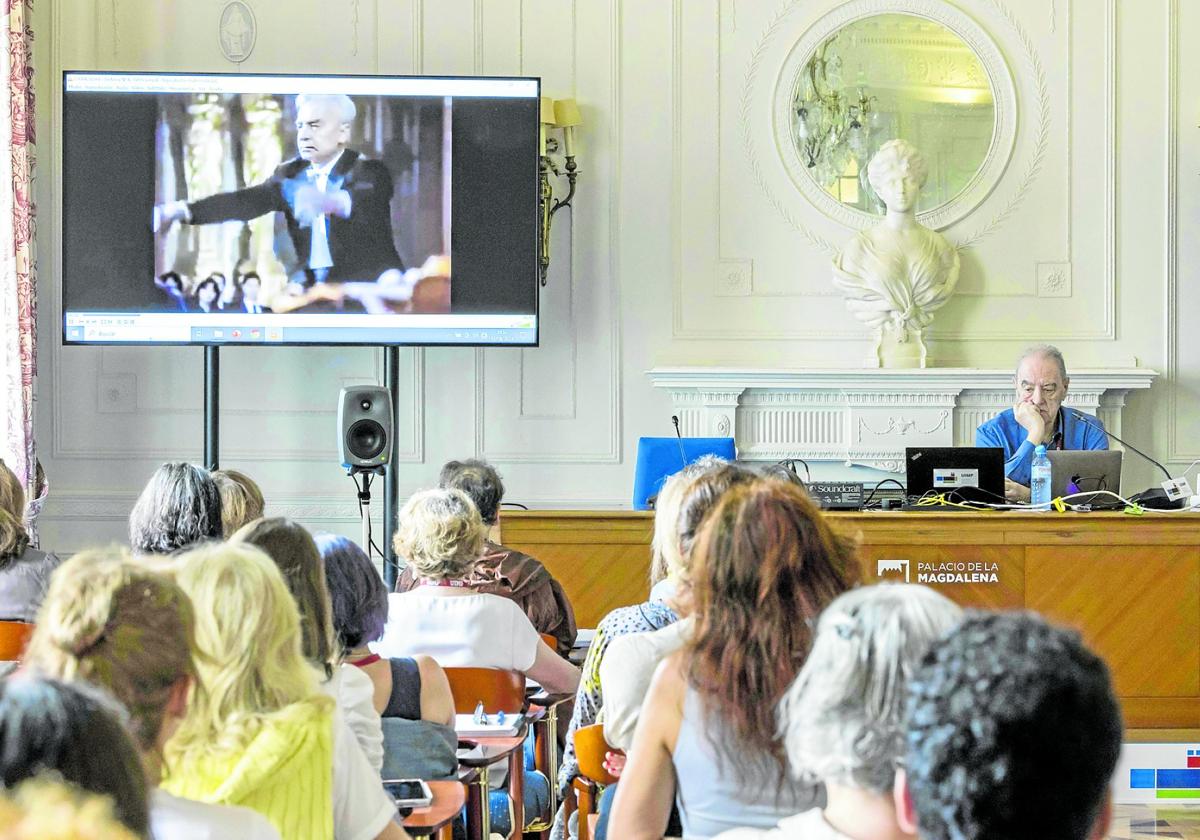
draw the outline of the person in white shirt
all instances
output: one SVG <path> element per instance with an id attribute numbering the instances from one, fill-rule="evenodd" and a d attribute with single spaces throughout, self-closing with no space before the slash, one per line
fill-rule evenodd
<path id="1" fill-rule="evenodd" d="M 814 646 L 800 674 L 780 702 L 777 712 L 792 775 L 825 783 L 827 804 L 781 820 L 773 830 L 736 829 L 719 835 L 717 840 L 915 840 L 915 835 L 898 824 L 893 795 L 896 771 L 904 756 L 905 694 L 909 675 L 917 669 L 930 644 L 961 621 L 963 610 L 944 596 L 922 585 L 881 584 L 857 589 L 839 597 L 821 614 Z"/>
<path id="2" fill-rule="evenodd" d="M 271 557 L 279 568 L 300 610 L 302 625 L 303 650 L 306 658 L 325 675 L 322 685 L 323 692 L 336 699 L 339 710 L 357 739 L 370 764 L 377 772 L 382 768 L 384 753 L 382 725 L 379 713 L 374 709 L 374 685 L 360 668 L 341 662 L 342 654 L 333 629 L 332 608 L 320 552 L 311 534 L 299 523 L 276 517 L 256 520 L 246 524 L 233 535 L 230 542 L 254 545 Z"/>
<path id="3" fill-rule="evenodd" d="M 581 672 L 546 644 L 518 605 L 505 597 L 473 591 L 469 581 L 474 565 L 482 552 L 486 531 L 477 508 L 466 494 L 459 490 L 439 489 L 414 493 L 399 513 L 394 547 L 415 572 L 421 584 L 407 593 L 389 595 L 388 619 L 382 638 L 369 647 L 374 653 L 389 658 L 429 655 L 443 667 L 480 667 L 520 671 L 552 693 L 573 693 Z"/>
<path id="4" fill-rule="evenodd" d="M 279 834 L 264 817 L 248 809 L 208 804 L 179 798 L 155 787 L 162 777 L 162 751 L 185 713 L 195 677 L 192 603 L 170 579 L 137 563 L 121 550 L 78 552 L 64 566 L 64 573 L 55 575 L 27 654 L 26 665 L 35 671 L 64 680 L 81 680 L 97 684 L 112 693 L 129 710 L 131 728 L 140 750 L 150 792 L 150 820 L 154 840 L 213 840 L 235 836 L 247 840 L 279 840 Z"/>

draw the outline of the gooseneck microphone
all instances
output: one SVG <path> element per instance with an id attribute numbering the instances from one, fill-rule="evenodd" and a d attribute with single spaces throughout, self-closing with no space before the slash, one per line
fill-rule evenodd
<path id="1" fill-rule="evenodd" d="M 674 426 L 682 462 L 682 467 L 686 467 L 688 462 L 683 443 L 679 417 L 676 415 L 672 415 L 671 420 Z"/>
<path id="2" fill-rule="evenodd" d="M 1151 488 L 1133 495 L 1129 499 L 1145 508 L 1165 510 L 1183 509 L 1184 499 L 1173 500 L 1169 498 L 1165 490 L 1158 488 Z M 1099 431 L 1160 469 L 1170 482 L 1173 478 L 1164 465 L 1140 450 L 1126 442 L 1100 425 L 1090 420 L 1088 416 L 1074 409 L 1063 409 L 1068 412 L 1078 421 Z"/>
<path id="3" fill-rule="evenodd" d="M 1123 440 L 1100 425 L 1091 421 L 1088 416 L 1074 409 L 1065 409 L 1078 421 L 1099 431 L 1149 462 L 1160 469 L 1169 481 L 1173 478 L 1165 466 L 1145 453 Z"/>

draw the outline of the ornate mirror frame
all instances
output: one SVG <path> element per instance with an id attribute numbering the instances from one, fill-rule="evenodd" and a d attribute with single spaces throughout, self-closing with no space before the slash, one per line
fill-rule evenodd
<path id="1" fill-rule="evenodd" d="M 946 203 L 917 215 L 921 224 L 939 231 L 964 218 L 984 201 L 1000 181 L 1012 157 L 1017 131 L 1017 101 L 1014 81 L 1001 50 L 981 26 L 959 9 L 939 0 L 852 0 L 830 11 L 812 24 L 788 52 L 775 83 L 772 98 L 772 126 L 776 148 L 793 183 L 809 202 L 828 217 L 848 227 L 859 229 L 879 223 L 881 216 L 844 205 L 823 189 L 809 173 L 801 158 L 794 139 L 793 98 L 795 81 L 809 59 L 826 40 L 843 27 L 864 18 L 884 14 L 906 14 L 921 17 L 944 26 L 962 39 L 978 58 L 988 78 L 993 94 L 995 120 L 990 145 L 981 166 L 967 186 Z"/>

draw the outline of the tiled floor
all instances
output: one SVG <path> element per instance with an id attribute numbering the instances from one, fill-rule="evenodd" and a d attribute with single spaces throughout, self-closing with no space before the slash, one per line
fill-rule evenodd
<path id="1" fill-rule="evenodd" d="M 1109 836 L 1110 840 L 1136 840 L 1149 837 L 1170 838 L 1185 838 L 1189 840 L 1200 840 L 1200 805 L 1178 805 L 1156 808 L 1137 805 L 1116 805 L 1114 809 L 1114 818 Z"/>

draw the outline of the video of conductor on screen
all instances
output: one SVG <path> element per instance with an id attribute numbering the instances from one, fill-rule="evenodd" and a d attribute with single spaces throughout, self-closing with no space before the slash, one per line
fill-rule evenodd
<path id="1" fill-rule="evenodd" d="M 537 201 L 538 83 L 536 79 L 71 73 L 64 74 L 63 200 L 63 274 L 64 340 L 68 343 L 537 344 Z"/>

